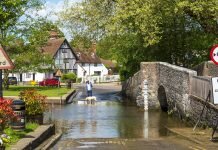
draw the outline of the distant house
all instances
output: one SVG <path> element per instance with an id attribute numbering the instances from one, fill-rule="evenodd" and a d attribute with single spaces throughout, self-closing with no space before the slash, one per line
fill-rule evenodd
<path id="1" fill-rule="evenodd" d="M 50 32 L 50 38 L 46 44 L 39 50 L 44 54 L 48 54 L 53 57 L 54 61 L 54 67 L 52 72 L 42 72 L 44 73 L 36 72 L 30 72 L 17 74 L 10 74 L 10 76 L 14 76 L 17 77 L 18 81 L 22 82 L 31 81 L 33 80 L 38 81 L 42 81 L 43 79 L 56 77 L 55 76 L 55 72 L 59 69 L 60 69 L 62 73 L 67 73 L 72 72 L 76 74 L 78 78 L 82 78 L 84 82 L 84 80 L 88 79 L 93 76 L 97 76 L 102 79 L 109 74 L 112 75 L 114 71 L 115 66 L 113 62 L 112 61 L 100 59 L 96 54 L 96 46 L 94 43 L 92 46 L 88 51 L 89 52 L 85 52 L 78 50 L 74 51 L 74 49 L 73 49 L 65 38 L 59 38 L 56 32 Z"/>
<path id="2" fill-rule="evenodd" d="M 65 38 L 60 38 L 58 39 L 49 39 L 48 43 L 43 47 L 42 48 L 42 52 L 50 55 L 53 56 L 55 63 L 55 68 L 57 68 L 61 70 L 63 74 L 64 73 L 72 72 L 76 73 L 75 66 L 78 59 L 77 55 L 76 54 L 73 50 L 68 42 Z"/>
<path id="3" fill-rule="evenodd" d="M 46 78 L 53 78 L 57 69 L 59 69 L 64 73 L 72 72 L 76 73 L 75 66 L 76 62 L 78 59 L 78 57 L 70 46 L 68 42 L 65 38 L 58 38 L 57 33 L 53 32 L 51 32 L 50 38 L 46 44 L 46 45 L 41 48 L 42 53 L 48 54 L 52 56 L 54 59 L 55 66 L 53 72 L 49 72 L 41 73 L 37 72 L 35 73 L 31 72 L 19 74 L 13 74 L 9 76 L 16 76 L 20 82 L 23 81 L 29 81 L 33 80 L 37 81 L 41 81 Z"/>
<path id="4" fill-rule="evenodd" d="M 82 78 L 86 78 L 90 76 L 101 76 L 108 75 L 108 70 L 101 61 L 101 59 L 97 56 L 95 52 L 83 53 L 85 52 L 77 51 L 76 53 L 79 60 L 77 62 L 77 77 Z"/>
<path id="5" fill-rule="evenodd" d="M 116 63 L 114 63 L 114 62 L 110 60 L 106 60 L 101 58 L 102 65 L 103 63 L 104 65 L 108 70 L 108 75 L 111 75 L 118 74 L 118 69 L 117 71 Z"/>

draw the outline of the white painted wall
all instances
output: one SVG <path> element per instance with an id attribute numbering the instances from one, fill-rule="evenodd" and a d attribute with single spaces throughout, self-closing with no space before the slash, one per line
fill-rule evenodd
<path id="1" fill-rule="evenodd" d="M 100 71 L 101 73 L 100 77 L 101 76 L 103 76 L 108 74 L 108 69 L 102 64 L 98 64 L 96 67 L 94 64 L 90 64 L 86 63 L 82 66 L 82 64 L 80 63 L 75 64 L 77 65 L 77 77 L 82 78 L 84 77 L 84 71 L 86 71 L 86 76 L 90 76 L 94 75 L 95 71 Z"/>
<path id="2" fill-rule="evenodd" d="M 35 81 L 39 82 L 40 81 L 41 81 L 46 78 L 53 78 L 53 74 L 51 73 L 37 73 L 39 72 L 35 73 Z M 33 79 L 33 73 L 31 72 L 29 73 L 22 73 L 22 81 L 25 82 L 32 81 Z M 17 78 L 18 81 L 20 81 L 20 74 L 16 73 L 11 74 L 10 72 L 9 77 L 13 77 L 12 76 Z"/>

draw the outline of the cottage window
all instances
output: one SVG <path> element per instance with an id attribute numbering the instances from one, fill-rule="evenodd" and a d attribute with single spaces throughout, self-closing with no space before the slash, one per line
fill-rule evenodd
<path id="1" fill-rule="evenodd" d="M 85 63 L 82 63 L 82 66 L 85 66 Z"/>
<path id="2" fill-rule="evenodd" d="M 101 76 L 101 71 L 94 71 L 94 75 L 99 76 Z"/>
<path id="3" fill-rule="evenodd" d="M 96 67 L 99 65 L 96 63 L 93 65 Z"/>
<path id="4" fill-rule="evenodd" d="M 26 78 L 31 78 L 31 73 L 26 73 Z"/>

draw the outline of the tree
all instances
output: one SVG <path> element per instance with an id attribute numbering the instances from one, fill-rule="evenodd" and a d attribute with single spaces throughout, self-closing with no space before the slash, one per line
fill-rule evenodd
<path id="1" fill-rule="evenodd" d="M 202 61 L 208 59 L 208 48 L 217 42 L 217 37 L 218 25 L 217 18 L 218 0 L 203 0 L 199 1 L 195 0 L 133 0 L 129 1 L 123 0 L 86 0 L 79 4 L 66 9 L 61 15 L 62 21 L 72 33 L 82 34 L 83 33 L 97 40 L 97 53 L 106 58 L 116 59 L 124 72 L 126 78 L 136 72 L 139 68 L 139 63 L 142 61 L 163 61 L 190 68 Z M 105 53 L 106 50 L 109 53 Z"/>
<path id="2" fill-rule="evenodd" d="M 39 8 L 42 4 L 43 3 L 42 0 L 1 0 L 0 3 L 0 43 L 2 46 L 6 51 L 11 56 L 10 52 L 8 52 L 10 49 L 10 45 L 13 44 L 16 38 L 16 36 L 13 32 L 15 26 L 20 18 L 28 9 Z M 4 87 L 7 88 L 8 88 L 7 79 L 9 72 L 8 70 L 5 70 L 4 79 Z M 13 50 L 12 53 L 14 54 L 18 53 Z M 19 40 L 18 39 L 19 42 L 18 43 L 21 41 Z M 13 55 L 12 58 L 13 60 Z"/>
<path id="3" fill-rule="evenodd" d="M 92 43 L 91 39 L 85 35 L 77 35 L 79 34 L 75 35 L 74 36 L 70 43 L 72 47 L 75 47 L 83 51 L 87 50 L 88 49 L 91 47 Z"/>
<path id="4" fill-rule="evenodd" d="M 16 43 L 11 43 L 8 49 L 8 51 L 13 59 L 15 64 L 15 69 L 12 71 L 17 72 L 43 72 L 52 70 L 53 60 L 52 56 L 42 53 L 41 49 L 47 42 L 49 38 L 51 30 L 57 32 L 59 37 L 63 37 L 64 36 L 62 32 L 58 29 L 57 25 L 43 18 L 34 19 L 34 20 L 30 18 L 30 22 L 26 21 L 24 26 L 24 24 L 20 24 L 25 27 L 23 27 L 17 30 L 16 31 L 16 35 L 15 39 Z"/>
<path id="5" fill-rule="evenodd" d="M 3 46 L 4 48 L 4 44 L 5 38 L 6 38 L 10 28 L 12 28 L 18 21 L 21 16 L 24 15 L 25 11 L 31 8 L 37 8 L 41 6 L 42 2 L 41 0 L 1 0 L 0 3 L 0 38 L 0 42 Z"/>

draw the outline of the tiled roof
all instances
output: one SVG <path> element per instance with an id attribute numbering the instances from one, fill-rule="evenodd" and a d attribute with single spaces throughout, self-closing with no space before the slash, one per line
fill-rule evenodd
<path id="1" fill-rule="evenodd" d="M 89 53 L 82 52 L 78 50 L 76 50 L 76 53 L 79 59 L 77 62 L 80 63 L 102 63 L 100 58 L 96 55 L 97 54 L 93 52 Z"/>
<path id="2" fill-rule="evenodd" d="M 58 39 L 49 39 L 47 43 L 43 48 L 42 46 L 42 50 L 44 53 L 51 54 L 53 57 L 55 55 L 57 51 L 60 47 L 63 42 L 64 42 L 65 38 L 60 38 Z"/>
<path id="3" fill-rule="evenodd" d="M 116 67 L 115 63 L 110 60 L 101 59 L 101 62 L 108 68 L 115 68 Z"/>

